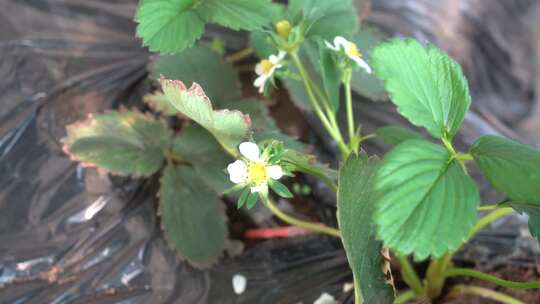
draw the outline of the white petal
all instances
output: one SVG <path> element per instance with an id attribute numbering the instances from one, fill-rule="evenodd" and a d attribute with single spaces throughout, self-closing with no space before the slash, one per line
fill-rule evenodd
<path id="1" fill-rule="evenodd" d="M 287 53 L 284 51 L 279 51 L 278 56 L 277 56 L 279 60 L 279 61 L 283 60 Z"/>
<path id="2" fill-rule="evenodd" d="M 238 295 L 243 294 L 246 289 L 247 284 L 247 280 L 246 277 L 240 274 L 235 274 L 232 279 L 232 283 L 234 292 Z"/>
<path id="3" fill-rule="evenodd" d="M 369 74 L 373 73 L 371 67 L 367 64 L 368 63 L 361 58 L 359 57 L 352 57 L 351 59 L 355 61 L 358 66 L 362 68 Z"/>
<path id="4" fill-rule="evenodd" d="M 240 160 L 236 160 L 236 161 L 228 165 L 227 170 L 229 174 L 229 177 L 232 182 L 237 184 L 241 183 L 246 182 L 248 174 L 247 170 L 247 166 L 244 162 Z"/>
<path id="5" fill-rule="evenodd" d="M 341 36 L 336 36 L 334 39 L 334 45 L 335 45 L 337 49 L 342 48 L 346 51 L 349 45 L 351 43 L 343 37 Z"/>
<path id="6" fill-rule="evenodd" d="M 328 48 L 333 50 L 335 51 L 339 51 L 339 47 L 336 46 L 325 40 L 325 44 Z"/>
<path id="7" fill-rule="evenodd" d="M 253 162 L 261 162 L 260 156 L 260 152 L 259 148 L 256 143 L 248 142 L 244 142 L 239 145 L 239 150 L 241 154 L 249 160 Z"/>
<path id="8" fill-rule="evenodd" d="M 263 75 L 264 73 L 262 66 L 259 62 L 257 65 L 256 63 L 255 69 L 255 73 L 258 75 Z"/>
<path id="9" fill-rule="evenodd" d="M 276 180 L 280 179 L 283 175 L 283 171 L 281 167 L 278 165 L 271 165 L 273 166 L 269 166 L 266 168 L 268 176 L 269 176 L 273 179 Z"/>
<path id="10" fill-rule="evenodd" d="M 279 58 L 275 55 L 270 55 L 268 59 L 273 65 L 277 64 L 279 62 Z"/>
<path id="11" fill-rule="evenodd" d="M 254 193 L 263 192 L 263 193 L 268 191 L 268 185 L 266 183 L 262 183 L 251 187 L 251 193 Z"/>
<path id="12" fill-rule="evenodd" d="M 254 82 L 253 84 L 255 87 L 264 88 L 264 85 L 268 77 L 264 75 L 260 75 L 262 76 L 257 77 Z"/>

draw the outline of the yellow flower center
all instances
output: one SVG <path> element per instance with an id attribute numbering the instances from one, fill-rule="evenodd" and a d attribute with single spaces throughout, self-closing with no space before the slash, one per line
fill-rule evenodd
<path id="1" fill-rule="evenodd" d="M 248 165 L 248 180 L 254 184 L 260 184 L 265 182 L 268 180 L 268 176 L 266 166 L 264 163 L 252 163 Z"/>
<path id="2" fill-rule="evenodd" d="M 260 65 L 264 75 L 266 75 L 270 74 L 272 69 L 274 66 L 274 64 L 267 59 L 264 59 L 260 61 Z"/>
<path id="3" fill-rule="evenodd" d="M 291 24 L 286 20 L 281 20 L 275 24 L 275 27 L 276 31 L 280 37 L 286 40 L 288 40 L 289 34 L 291 30 Z"/>
<path id="4" fill-rule="evenodd" d="M 362 55 L 358 49 L 357 45 L 354 43 L 350 42 L 346 50 L 347 55 L 350 57 L 362 57 Z"/>

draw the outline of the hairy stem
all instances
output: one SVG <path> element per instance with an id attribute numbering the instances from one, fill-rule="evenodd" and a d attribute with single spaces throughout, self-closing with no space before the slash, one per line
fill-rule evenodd
<path id="1" fill-rule="evenodd" d="M 470 238 L 474 237 L 477 233 L 489 224 L 494 221 L 514 211 L 513 210 L 513 209 L 509 207 L 505 207 L 505 208 L 496 209 L 487 215 L 481 218 L 475 225 L 471 230 L 469 238 Z"/>
<path id="2" fill-rule="evenodd" d="M 313 91 L 312 82 L 296 52 L 292 52 L 291 55 L 293 61 L 298 69 L 311 104 L 320 120 L 327 131 L 337 143 L 340 150 L 343 156 L 347 156 L 349 153 L 348 147 L 345 144 L 336 123 L 332 120 L 332 116 L 328 117 L 324 114 L 318 101 Z M 322 102 L 324 103 L 324 99 Z"/>
<path id="3" fill-rule="evenodd" d="M 313 223 L 301 220 L 288 215 L 280 210 L 269 197 L 266 201 L 266 205 L 273 214 L 280 219 L 285 222 L 291 225 L 299 227 L 316 232 L 325 234 L 330 235 L 334 237 L 341 238 L 341 234 L 337 229 L 320 224 Z"/>
<path id="4" fill-rule="evenodd" d="M 453 268 L 446 270 L 443 274 L 444 277 L 448 277 L 463 276 L 471 277 L 496 284 L 500 286 L 511 288 L 522 289 L 527 289 L 540 288 L 540 280 L 535 281 L 523 282 L 516 282 L 502 279 L 492 275 L 481 272 L 476 270 L 464 268 Z"/>
<path id="5" fill-rule="evenodd" d="M 355 135 L 354 118 L 354 114 L 352 104 L 352 100 L 351 79 L 352 71 L 349 69 L 344 72 L 343 81 L 345 92 L 345 99 L 346 107 L 347 121 L 349 140 L 349 144 L 352 144 Z M 356 149 L 356 147 L 351 147 L 352 149 Z"/>
<path id="6" fill-rule="evenodd" d="M 424 288 L 417 274 L 411 265 L 407 258 L 408 257 L 398 255 L 398 259 L 401 266 L 401 272 L 404 280 L 414 292 L 418 297 L 423 296 L 424 294 Z"/>
<path id="7" fill-rule="evenodd" d="M 455 297 L 464 294 L 469 294 L 481 296 L 481 297 L 494 300 L 506 304 L 525 304 L 525 303 L 510 296 L 502 293 L 487 289 L 482 287 L 474 286 L 469 286 L 461 284 L 453 287 L 449 293 L 449 297 Z"/>

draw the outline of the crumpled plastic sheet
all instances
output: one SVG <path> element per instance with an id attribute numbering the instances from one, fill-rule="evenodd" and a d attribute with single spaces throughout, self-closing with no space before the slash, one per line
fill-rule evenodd
<path id="1" fill-rule="evenodd" d="M 199 271 L 178 260 L 164 242 L 156 217 L 156 201 L 157 179 L 133 180 L 126 178 L 112 178 L 93 169 L 86 169 L 71 161 L 62 151 L 60 140 L 65 134 L 65 125 L 86 117 L 87 113 L 100 112 L 123 105 L 128 107 L 140 105 L 140 97 L 149 90 L 146 68 L 150 57 L 135 37 L 132 19 L 137 1 L 115 0 L 3 0 L 0 6 L 0 303 L 270 303 L 311 303 L 323 292 L 330 293 L 341 302 L 351 303 L 350 293 L 342 293 L 342 285 L 352 280 L 345 256 L 338 241 L 322 236 L 310 236 L 261 242 L 246 251 L 242 256 L 225 259 L 211 271 Z M 359 116 L 368 132 L 382 123 L 403 122 L 386 104 L 368 105 L 359 102 Z M 473 112 L 466 120 L 466 127 L 459 139 L 466 144 L 476 134 L 500 132 Z M 335 225 L 333 199 L 326 197 L 315 187 L 315 193 L 321 194 L 321 203 L 317 211 L 325 222 Z M 231 281 L 235 273 L 247 277 L 247 290 L 241 295 L 234 294 Z M 242 44 L 246 40 L 237 36 L 230 36 L 232 46 Z M 503 241 L 514 240 L 517 234 L 514 228 Z M 318 146 L 333 150 L 329 142 L 321 140 Z M 385 147 L 371 146 L 370 151 L 379 152 Z M 486 251 L 486 259 L 491 259 L 496 251 Z M 521 218 L 518 230 L 522 231 L 524 222 Z M 494 249 L 502 243 L 495 241 Z"/>
<path id="2" fill-rule="evenodd" d="M 211 271 L 196 270 L 177 259 L 164 242 L 156 217 L 156 179 L 144 181 L 125 178 L 112 178 L 93 169 L 86 169 L 71 161 L 62 151 L 60 140 L 65 134 L 65 125 L 85 117 L 87 113 L 100 112 L 123 105 L 128 106 L 140 105 L 140 97 L 149 90 L 146 67 L 149 61 L 149 55 L 134 36 L 133 16 L 137 1 L 75 0 L 10 0 L 0 2 L 0 289 L 0 303 L 230 303 L 311 303 L 323 292 L 341 294 L 341 285 L 351 278 L 344 254 L 338 242 L 321 236 L 310 236 L 287 240 L 262 242 L 235 259 L 226 259 Z M 234 294 L 231 281 L 233 275 L 243 273 L 248 279 L 247 290 L 241 295 Z"/>

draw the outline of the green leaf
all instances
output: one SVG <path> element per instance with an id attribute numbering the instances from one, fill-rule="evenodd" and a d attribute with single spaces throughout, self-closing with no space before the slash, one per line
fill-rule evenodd
<path id="1" fill-rule="evenodd" d="M 201 15 L 203 19 L 209 22 L 217 23 L 223 26 L 236 30 L 242 29 L 245 30 L 256 30 L 269 23 L 273 20 L 273 15 L 277 13 L 276 8 L 270 0 L 203 0 L 197 8 L 197 12 Z"/>
<path id="2" fill-rule="evenodd" d="M 420 134 L 410 129 L 406 128 L 396 125 L 390 125 L 376 129 L 374 133 L 376 134 L 377 138 L 381 139 L 385 144 L 393 146 L 400 144 L 400 143 L 410 139 L 421 139 L 422 137 Z"/>
<path id="3" fill-rule="evenodd" d="M 218 193 L 221 193 L 232 186 L 225 169 L 233 160 L 222 148 L 216 140 L 208 131 L 197 125 L 192 124 L 184 127 L 181 133 L 174 138 L 172 149 L 173 153 L 188 161 L 198 175 L 203 180 L 213 189 Z"/>
<path id="4" fill-rule="evenodd" d="M 277 194 L 281 197 L 284 198 L 291 198 L 294 196 L 293 195 L 285 185 L 284 185 L 280 182 L 276 180 L 271 180 L 269 183 L 270 188 Z"/>
<path id="5" fill-rule="evenodd" d="M 335 36 L 341 36 L 350 37 L 358 28 L 358 16 L 352 0 L 290 0 L 288 12 L 291 19 L 299 19 L 299 16 L 303 16 L 313 22 L 307 33 L 307 37 L 319 36 L 329 41 L 333 40 Z"/>
<path id="6" fill-rule="evenodd" d="M 529 219 L 528 224 L 531 235 L 540 243 L 540 205 L 531 204 L 511 203 L 510 206 L 520 213 L 524 212 L 528 215 Z"/>
<path id="7" fill-rule="evenodd" d="M 435 137 L 441 138 L 445 136 L 451 139 L 456 133 L 461 124 L 470 105 L 471 99 L 469 93 L 468 85 L 459 65 L 446 54 L 433 46 L 424 47 L 414 39 L 395 39 L 390 42 L 382 44 L 374 49 L 372 56 L 372 64 L 378 77 L 384 80 L 386 89 L 390 92 L 392 102 L 397 106 L 397 111 L 415 125 L 424 127 Z"/>
<path id="8" fill-rule="evenodd" d="M 164 151 L 169 147 L 172 136 L 171 131 L 161 122 L 147 115 L 134 111 L 121 111 L 104 114 L 92 115 L 86 120 L 67 126 L 67 136 L 63 139 L 65 151 L 75 160 L 80 161 L 87 165 L 96 166 L 118 174 L 130 174 L 138 176 L 150 176 L 162 167 L 164 159 Z"/>
<path id="9" fill-rule="evenodd" d="M 526 145 L 501 137 L 490 135 L 482 136 L 475 141 L 471 148 L 471 153 L 483 174 L 497 190 L 505 193 L 510 197 L 513 202 L 522 203 L 527 203 L 540 205 L 540 152 Z"/>
<path id="10" fill-rule="evenodd" d="M 233 99 L 237 99 L 241 97 L 240 83 L 236 72 L 230 63 L 225 62 L 223 58 L 217 53 L 208 47 L 193 47 L 178 54 L 172 55 L 160 56 L 155 63 L 153 71 L 154 77 L 159 78 L 160 75 L 168 79 L 176 79 L 181 80 L 185 83 L 196 83 L 203 87 L 208 97 L 213 101 L 215 105 L 219 105 L 223 101 Z"/>
<path id="11" fill-rule="evenodd" d="M 383 249 L 380 241 L 376 240 L 376 228 L 373 217 L 375 202 L 374 182 L 377 162 L 377 158 L 368 158 L 367 154 L 363 153 L 359 155 L 352 154 L 345 162 L 339 173 L 339 185 L 337 197 L 337 215 L 343 243 L 350 266 L 353 272 L 356 298 L 363 298 L 364 303 L 393 303 L 394 295 L 392 285 L 386 281 L 386 275 L 383 271 L 383 266 L 385 262 L 381 253 Z"/>
<path id="12" fill-rule="evenodd" d="M 233 110 L 237 110 L 250 116 L 252 124 L 253 137 L 256 142 L 261 143 L 267 140 L 278 140 L 284 143 L 285 147 L 301 151 L 306 150 L 306 146 L 290 136 L 283 134 L 276 124 L 274 120 L 270 115 L 269 110 L 262 100 L 251 98 L 244 98 L 246 99 L 226 101 L 221 104 L 221 107 Z"/>
<path id="13" fill-rule="evenodd" d="M 255 52 L 259 58 L 266 58 L 273 54 L 278 54 L 279 50 L 270 43 L 269 40 L 270 39 L 267 33 L 260 31 L 252 31 L 249 36 L 249 43 L 251 47 L 255 50 Z"/>
<path id="14" fill-rule="evenodd" d="M 153 111 L 164 114 L 164 115 L 173 116 L 177 114 L 178 112 L 169 102 L 168 100 L 162 92 L 157 91 L 152 94 L 146 94 L 143 98 L 144 103 L 148 105 Z"/>
<path id="15" fill-rule="evenodd" d="M 227 233 L 226 219 L 223 206 L 215 192 L 211 190 L 191 167 L 168 165 L 165 170 L 161 179 L 160 198 L 160 212 L 162 219 L 162 226 L 166 239 L 182 258 L 186 259 L 190 264 L 198 268 L 206 268 L 216 263 L 224 250 Z"/>
<path id="16" fill-rule="evenodd" d="M 319 47 L 320 51 L 320 64 L 321 76 L 325 91 L 329 101 L 330 105 L 335 114 L 338 111 L 340 103 L 340 94 L 341 76 L 341 72 L 336 61 L 333 56 L 332 51 L 327 48 L 321 43 Z"/>
<path id="17" fill-rule="evenodd" d="M 465 174 L 459 162 L 450 160 L 450 153 L 441 146 L 419 139 L 411 139 L 400 144 L 387 154 L 381 166 L 378 171 L 375 184 L 378 195 L 375 218 L 378 228 L 378 237 L 384 241 L 385 246 L 390 248 L 402 255 L 414 254 L 416 260 L 423 260 L 429 256 L 440 257 L 447 251 L 455 250 L 469 235 L 470 230 L 476 221 L 476 211 L 480 200 L 478 190 L 473 180 Z"/>
<path id="18" fill-rule="evenodd" d="M 373 74 L 369 74 L 360 68 L 356 68 L 353 72 L 351 84 L 353 91 L 363 96 L 372 100 L 378 101 L 387 99 L 387 94 L 384 87 L 384 83 Z M 371 62 L 371 55 L 372 49 L 383 42 L 387 37 L 379 31 L 374 28 L 363 25 L 359 32 L 355 33 L 350 40 L 355 43 L 367 62 Z"/>
<path id="19" fill-rule="evenodd" d="M 238 199 L 237 204 L 237 209 L 240 209 L 246 202 L 251 192 L 250 188 L 249 187 L 245 187 L 240 196 Z"/>
<path id="20" fill-rule="evenodd" d="M 238 155 L 237 148 L 239 144 L 249 138 L 251 134 L 251 121 L 249 116 L 237 111 L 221 110 L 217 111 L 213 110 L 211 102 L 205 94 L 203 90 L 198 84 L 194 83 L 189 90 L 185 86 L 181 81 L 173 80 L 161 79 L 161 84 L 165 95 L 174 107 L 179 111 L 209 131 L 231 155 Z"/>
<path id="21" fill-rule="evenodd" d="M 150 51 L 165 54 L 170 54 L 178 52 L 193 45 L 198 38 L 200 38 L 204 31 L 204 23 L 192 8 L 197 0 L 143 0 L 140 5 L 136 14 L 135 20 L 138 24 L 137 29 L 137 36 L 143 39 L 143 45 L 149 47 Z"/>

